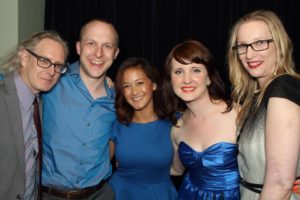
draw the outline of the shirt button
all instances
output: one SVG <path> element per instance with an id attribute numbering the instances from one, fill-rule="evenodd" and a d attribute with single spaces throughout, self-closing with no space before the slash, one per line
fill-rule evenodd
<path id="1" fill-rule="evenodd" d="M 87 123 L 87 126 L 90 126 L 90 123 Z"/>

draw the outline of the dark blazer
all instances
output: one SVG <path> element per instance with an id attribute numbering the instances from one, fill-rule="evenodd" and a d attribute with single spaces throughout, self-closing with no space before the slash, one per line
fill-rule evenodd
<path id="1" fill-rule="evenodd" d="M 24 176 L 25 172 L 24 155 L 24 141 L 22 123 L 21 114 L 19 104 L 19 99 L 17 93 L 16 87 L 12 76 L 2 77 L 2 79 L 0 75 L 0 199 L 10 200 L 17 199 L 21 199 L 25 191 L 25 180 Z"/>

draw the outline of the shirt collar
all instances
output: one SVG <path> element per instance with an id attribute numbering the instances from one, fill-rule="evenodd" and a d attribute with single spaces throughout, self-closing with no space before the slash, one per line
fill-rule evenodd
<path id="1" fill-rule="evenodd" d="M 78 77 L 79 78 L 80 78 L 79 71 L 79 67 L 80 63 L 79 60 L 71 64 L 69 64 L 69 66 L 67 74 L 71 76 L 73 75 L 77 75 Z M 115 89 L 113 88 L 108 87 L 108 85 L 106 80 L 105 78 L 104 83 L 105 88 L 108 98 L 114 99 L 115 97 Z"/>
<path id="2" fill-rule="evenodd" d="M 67 74 L 70 75 L 78 75 L 79 77 L 79 64 L 80 64 L 79 60 L 71 64 L 68 64 L 68 69 Z"/>
<path id="3" fill-rule="evenodd" d="M 113 88 L 108 87 L 107 81 L 105 78 L 104 83 L 105 89 L 108 97 L 112 99 L 115 99 L 115 89 Z"/>

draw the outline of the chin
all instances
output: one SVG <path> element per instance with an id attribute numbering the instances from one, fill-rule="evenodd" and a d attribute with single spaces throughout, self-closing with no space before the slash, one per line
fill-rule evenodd
<path id="1" fill-rule="evenodd" d="M 183 101 L 187 103 L 192 102 L 198 99 L 197 97 L 193 96 L 189 97 L 181 98 Z"/>
<path id="2" fill-rule="evenodd" d="M 48 85 L 50 84 L 46 85 L 45 85 L 38 88 L 38 90 L 42 92 L 46 92 L 50 90 L 51 89 L 53 89 L 51 88 L 55 85 L 54 84 Z"/>
<path id="3" fill-rule="evenodd" d="M 50 87 L 46 87 L 48 88 L 42 87 L 44 88 L 40 88 L 39 91 L 42 92 L 46 92 L 50 90 L 52 88 Z"/>
<path id="4" fill-rule="evenodd" d="M 103 77 L 103 76 L 105 73 L 103 71 L 99 72 L 91 72 L 93 71 L 89 72 L 90 77 L 97 79 Z"/>
<path id="5" fill-rule="evenodd" d="M 249 73 L 251 77 L 256 79 L 260 77 L 261 77 L 261 75 L 256 73 Z"/>
<path id="6" fill-rule="evenodd" d="M 191 101 L 197 98 L 193 95 L 195 94 L 190 95 L 192 94 L 185 94 L 183 95 L 177 96 L 180 98 L 184 101 Z"/>
<path id="7" fill-rule="evenodd" d="M 143 106 L 133 106 L 134 110 L 139 111 L 143 110 L 145 107 Z"/>

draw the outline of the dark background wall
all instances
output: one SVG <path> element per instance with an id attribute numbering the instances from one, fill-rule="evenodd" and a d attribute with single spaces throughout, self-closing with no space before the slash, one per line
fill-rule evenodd
<path id="1" fill-rule="evenodd" d="M 45 25 L 45 29 L 54 29 L 61 33 L 69 42 L 71 53 L 69 59 L 69 63 L 78 59 L 75 49 L 75 43 L 78 38 L 79 32 L 82 25 L 89 20 L 95 18 L 103 18 L 112 22 L 116 27 L 120 36 L 120 53 L 118 58 L 109 71 L 109 75 L 113 78 L 118 67 L 123 60 L 131 56 L 141 56 L 147 58 L 160 69 L 162 69 L 166 57 L 172 47 L 186 39 L 194 39 L 198 40 L 208 47 L 216 59 L 220 73 L 226 84 L 229 85 L 225 56 L 227 47 L 227 42 L 229 31 L 233 24 L 238 18 L 251 11 L 258 9 L 266 9 L 274 11 L 282 20 L 294 44 L 294 56 L 299 70 L 300 60 L 300 0 L 46 0 Z"/>

